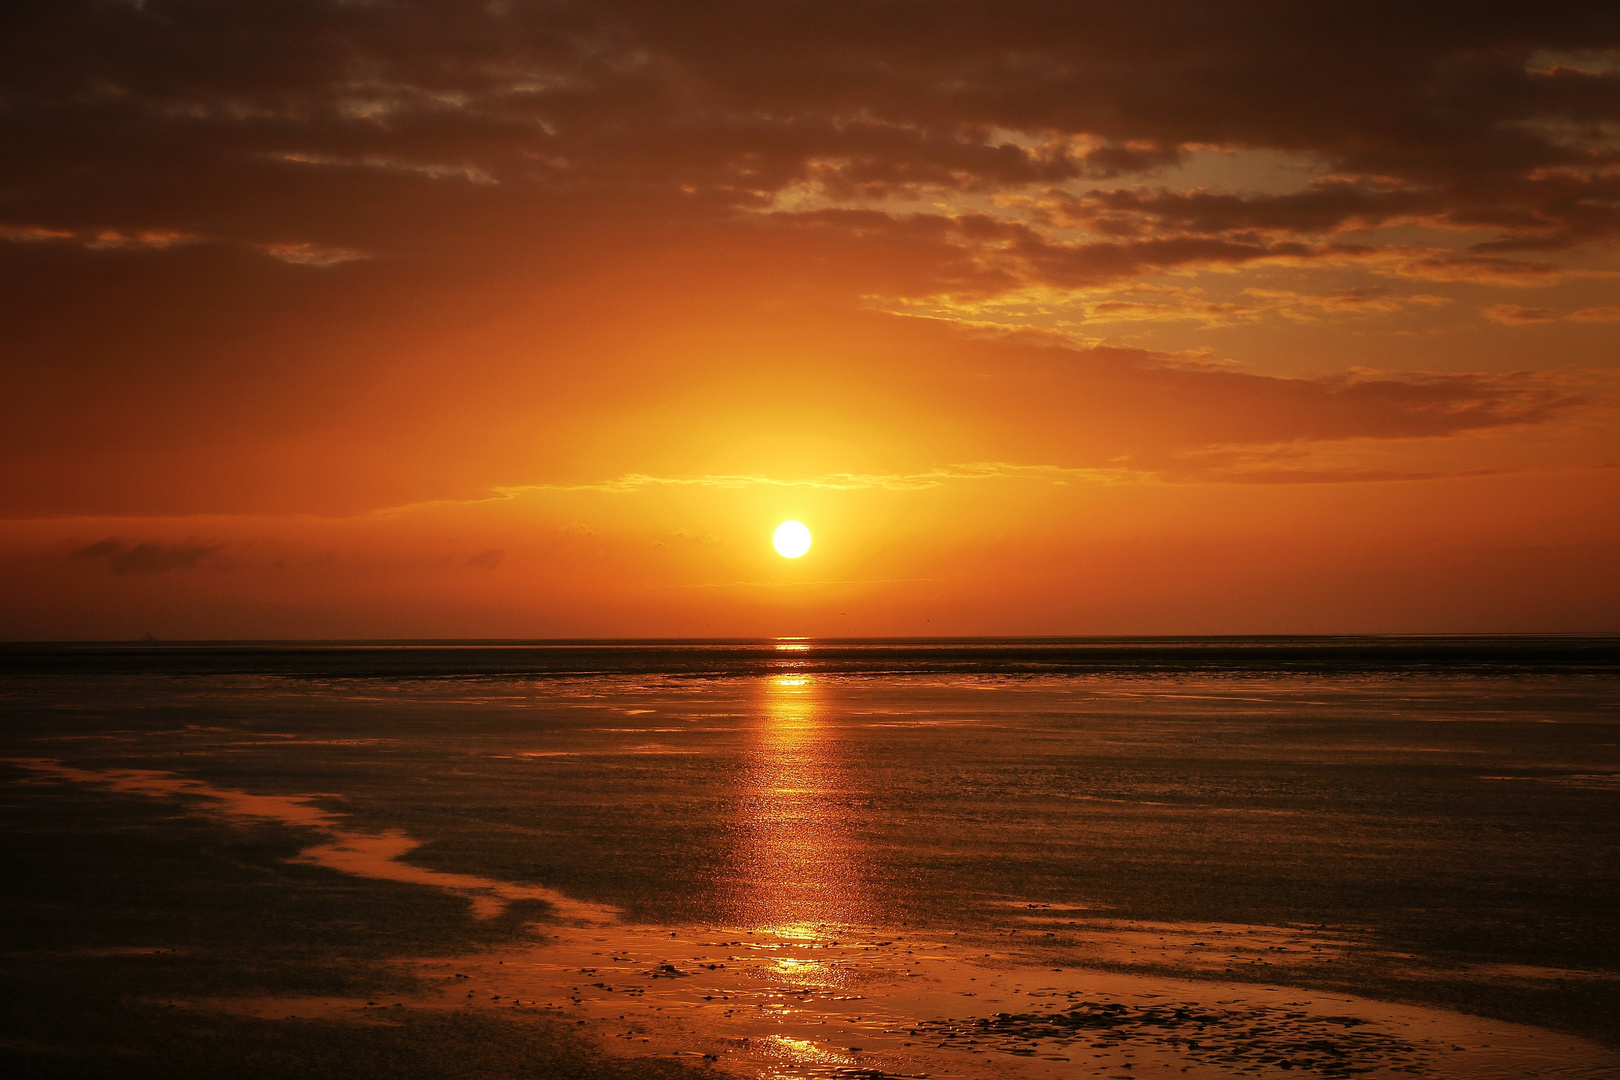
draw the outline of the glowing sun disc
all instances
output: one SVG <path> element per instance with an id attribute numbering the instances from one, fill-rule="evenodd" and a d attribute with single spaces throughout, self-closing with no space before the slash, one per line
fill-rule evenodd
<path id="1" fill-rule="evenodd" d="M 773 536 L 773 543 L 777 552 L 784 557 L 795 559 L 800 557 L 808 551 L 812 541 L 811 534 L 807 527 L 798 521 L 789 520 L 778 526 Z"/>

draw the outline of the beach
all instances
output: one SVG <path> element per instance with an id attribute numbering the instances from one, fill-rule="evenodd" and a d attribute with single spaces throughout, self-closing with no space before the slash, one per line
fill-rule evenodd
<path id="1" fill-rule="evenodd" d="M 686 648 L 163 649 L 9 653 L 0 664 L 8 910 L 4 968 L 10 1001 L 0 1060 L 14 1076 L 203 1075 L 216 1068 L 342 1075 L 873 1077 L 1244 1075 L 1607 1076 L 1620 1069 L 1612 1019 L 1620 1005 L 1614 889 L 1620 880 L 1620 671 L 1612 641 L 1331 641 L 1099 643 L 748 643 Z"/>

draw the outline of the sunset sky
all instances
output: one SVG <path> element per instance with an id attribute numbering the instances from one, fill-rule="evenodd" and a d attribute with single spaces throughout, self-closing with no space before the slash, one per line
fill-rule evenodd
<path id="1" fill-rule="evenodd" d="M 1590 2 L 1522 5 L 1082 2 L 535 2 L 11 0 L 0 27 L 0 638 L 443 637 L 1620 631 L 1620 6 Z M 803 559 L 777 556 L 771 531 L 791 517 L 815 535 Z"/>

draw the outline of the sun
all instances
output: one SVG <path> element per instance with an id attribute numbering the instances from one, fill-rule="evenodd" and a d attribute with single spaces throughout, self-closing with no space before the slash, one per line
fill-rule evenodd
<path id="1" fill-rule="evenodd" d="M 803 556 L 810 549 L 812 538 L 809 529 L 797 520 L 789 520 L 778 526 L 773 536 L 773 543 L 776 550 L 782 556 L 793 559 Z"/>

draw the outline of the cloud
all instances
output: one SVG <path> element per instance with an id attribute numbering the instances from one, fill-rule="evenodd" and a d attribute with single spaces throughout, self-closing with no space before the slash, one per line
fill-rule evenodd
<path id="1" fill-rule="evenodd" d="M 978 342 L 979 355 L 995 358 L 1000 376 L 976 387 L 989 414 L 1017 416 L 1017 429 L 995 440 L 1017 455 L 907 470 L 862 472 L 623 473 L 606 479 L 502 487 L 496 497 L 517 498 L 531 492 L 591 492 L 618 496 L 660 489 L 874 491 L 922 491 L 957 484 L 1032 482 L 1120 483 L 1219 479 L 1243 482 L 1298 475 L 1304 481 L 1422 478 L 1459 473 L 1381 465 L 1374 471 L 1355 463 L 1381 445 L 1411 455 L 1413 440 L 1440 440 L 1547 424 L 1575 415 L 1612 393 L 1612 381 L 1572 379 L 1550 373 L 1362 373 L 1314 378 L 1292 378 L 1241 371 L 1207 359 L 1113 347 L 1075 348 L 1033 335 L 1010 335 Z M 1357 446 L 1350 464 L 1300 460 L 1323 447 Z"/>
<path id="2" fill-rule="evenodd" d="M 1038 324 L 1080 346 L 1099 344 L 1096 334 L 1120 324 L 1183 322 L 1209 328 L 1251 324 L 1273 316 L 1298 325 L 1322 320 L 1379 317 L 1406 311 L 1430 310 L 1451 303 L 1450 299 L 1426 293 L 1399 295 L 1379 286 L 1342 288 L 1321 294 L 1286 289 L 1251 287 L 1238 290 L 1235 296 L 1216 297 L 1203 287 L 1130 280 L 1116 285 L 1067 289 L 1035 284 L 986 296 L 949 294 L 899 299 L 872 297 L 873 305 L 899 314 L 942 319 L 983 328 L 1013 329 Z"/>
<path id="3" fill-rule="evenodd" d="M 881 265 L 893 258 L 903 258 L 915 266 L 913 283 L 891 282 L 891 292 L 929 295 L 946 289 L 958 295 L 988 296 L 1038 286 L 1066 289 L 1092 288 L 1177 270 L 1364 260 L 1379 255 L 1374 249 L 1310 241 L 1252 236 L 1148 236 L 1126 240 L 1068 240 L 1049 235 L 1029 223 L 978 213 L 889 213 L 871 210 L 832 209 L 772 216 L 771 226 L 818 241 L 824 238 L 845 247 L 848 258 Z"/>
<path id="4" fill-rule="evenodd" d="M 309 243 L 270 243 L 255 246 L 266 254 L 283 262 L 299 265 L 322 267 L 371 258 L 367 253 L 346 248 L 331 248 Z"/>
<path id="5" fill-rule="evenodd" d="M 54 228 L 37 225 L 0 225 L 0 240 L 21 243 L 71 242 L 92 250 L 162 250 L 181 245 L 198 243 L 206 238 L 194 233 L 170 229 L 131 229 L 101 228 L 79 229 Z"/>
<path id="6" fill-rule="evenodd" d="M 1606 271 L 1620 233 L 1620 127 L 1620 16 L 1589 2 L 1455 18 L 1419 5 L 1302 5 L 1275 0 L 1179 5 L 1119 0 L 757 5 L 729 2 L 278 4 L 25 2 L 6 20 L 13 61 L 0 67 L 5 348 L 4 394 L 27 414 L 1 434 L 5 513 L 242 506 L 342 510 L 464 495 L 533 476 L 515 461 L 554 460 L 565 475 L 749 474 L 746 455 L 693 453 L 674 468 L 668 443 L 620 439 L 644 456 L 599 447 L 582 422 L 627 409 L 646 419 L 697 383 L 718 389 L 709 429 L 749 426 L 747 357 L 794 350 L 802 328 L 769 321 L 784 306 L 845 329 L 876 309 L 993 331 L 1016 326 L 1187 350 L 1209 345 L 1256 371 L 1318 373 L 1378 356 L 1388 367 L 1427 364 L 1398 341 L 1442 291 L 1475 308 L 1474 288 L 1548 288 Z M 1364 380 L 1192 381 L 1161 360 L 1063 353 L 1064 373 L 1021 382 L 989 356 L 975 385 L 899 332 L 878 332 L 893 348 L 827 340 L 807 369 L 859 351 L 893 403 L 952 382 L 959 449 L 926 460 L 1024 459 L 1008 428 L 1044 442 L 1031 458 L 1092 467 L 1245 438 L 1290 440 L 1543 422 L 1575 406 L 1484 379 L 1440 387 L 1404 377 L 1378 402 Z M 879 454 L 816 463 L 879 473 Z M 1556 356 L 1496 357 L 1489 364 L 1561 362 Z M 1311 321 L 1346 333 L 1306 340 Z M 1435 349 L 1460 369 L 1488 364 Z"/>
<path id="7" fill-rule="evenodd" d="M 0 241 L 29 244 L 67 242 L 91 251 L 160 251 L 182 245 L 192 245 L 210 242 L 210 238 L 198 234 L 167 230 L 142 229 L 124 232 L 106 228 L 82 230 L 54 229 L 37 226 L 0 226 Z M 328 247 L 308 242 L 250 243 L 244 245 L 281 261 L 301 265 L 324 266 L 373 257 L 366 253 L 348 248 Z"/>
<path id="8" fill-rule="evenodd" d="M 488 549 L 466 560 L 465 566 L 479 569 L 492 570 L 500 565 L 504 557 L 504 552 L 499 549 Z"/>
<path id="9" fill-rule="evenodd" d="M 1620 323 L 1620 305 L 1613 305 L 1589 308 L 1563 313 L 1551 308 L 1539 307 L 1526 307 L 1509 304 L 1500 304 L 1481 309 L 1482 313 L 1491 321 L 1506 325 L 1524 325 L 1566 321 L 1582 323 Z"/>
<path id="10" fill-rule="evenodd" d="M 70 558 L 87 560 L 106 559 L 112 571 L 118 574 L 142 574 L 159 573 L 172 570 L 195 570 L 203 559 L 222 548 L 224 543 L 207 545 L 188 540 L 183 544 L 166 544 L 156 541 L 146 541 L 132 544 L 110 537 L 70 552 Z"/>
<path id="11" fill-rule="evenodd" d="M 590 492 L 625 494 L 661 487 L 689 487 L 736 490 L 758 487 L 777 488 L 799 488 L 830 491 L 861 491 L 865 490 L 914 491 L 935 488 L 957 481 L 1070 478 L 1108 481 L 1125 477 L 1126 471 L 1115 469 L 1067 468 L 1048 465 L 1022 465 L 995 461 L 944 466 L 910 473 L 828 473 L 809 477 L 787 478 L 756 474 L 737 474 L 678 476 L 661 476 L 633 473 L 594 483 L 525 485 L 498 489 L 498 496 L 508 498 L 535 491 Z"/>
<path id="12" fill-rule="evenodd" d="M 1207 190 L 1177 191 L 1161 187 L 1096 190 L 1075 197 L 1058 190 L 1025 202 L 1044 222 L 1064 228 L 1080 228 L 1117 235 L 1217 235 L 1237 233 L 1297 236 L 1329 234 L 1436 216 L 1446 204 L 1438 193 L 1429 191 L 1383 190 L 1339 179 L 1314 181 L 1305 191 L 1278 194 L 1243 194 Z"/>
<path id="13" fill-rule="evenodd" d="M 275 160 L 293 164 L 342 168 L 365 168 L 416 175 L 431 179 L 459 178 L 475 184 L 486 185 L 499 184 L 498 180 L 482 169 L 470 164 L 452 165 L 437 163 L 408 162 L 377 155 L 351 159 L 321 154 L 288 152 L 269 155 Z"/>
<path id="14" fill-rule="evenodd" d="M 1521 325 L 1551 322 L 1560 318 L 1559 313 L 1552 309 L 1537 307 L 1527 307 L 1511 304 L 1499 304 L 1483 308 L 1482 312 L 1489 321 L 1504 325 Z"/>
<path id="15" fill-rule="evenodd" d="M 1469 254 L 1439 254 L 1398 261 L 1393 270 L 1397 276 L 1437 282 L 1461 282 L 1509 287 L 1541 287 L 1555 285 L 1568 277 L 1579 276 L 1578 272 L 1544 261 L 1506 259 L 1501 256 Z"/>
<path id="16" fill-rule="evenodd" d="M 36 225 L 24 226 L 0 225 L 0 240 L 23 243 L 39 243 L 60 240 L 77 239 L 77 234 L 72 230 L 54 229 Z"/>
<path id="17" fill-rule="evenodd" d="M 1396 6 L 1299 8 L 1276 0 L 1185 9 L 1119 2 L 1068 6 L 1033 0 L 949 5 L 949 16 L 909 4 L 840 3 L 760 12 L 725 1 L 668 7 L 639 0 L 573 5 L 515 3 L 473 10 L 451 3 L 415 4 L 406 20 L 385 4 L 315 4 L 217 13 L 183 2 L 148 8 L 67 0 L 26 6 L 12 23 L 29 45 L 0 77 L 8 165 L 0 169 L 22 230 L 64 230 L 92 206 L 124 215 L 109 227 L 127 242 L 136 227 L 250 240 L 276 222 L 325 247 L 371 250 L 394 230 L 421 230 L 420 198 L 473 215 L 494 192 L 516 187 L 516 206 L 581 190 L 702 194 L 694 208 L 761 208 L 787 190 L 816 190 L 832 200 L 914 198 L 927 192 L 1029 192 L 1112 177 L 1152 177 L 1183 162 L 1194 148 L 1283 151 L 1316 160 L 1322 173 L 1305 191 L 1267 196 L 1129 189 L 1059 194 L 1048 199 L 1048 221 L 1124 235 L 1322 235 L 1407 221 L 1495 232 L 1501 246 L 1565 247 L 1617 235 L 1616 148 L 1600 139 L 1571 143 L 1568 131 L 1596 132 L 1620 117 L 1620 76 L 1606 60 L 1620 45 L 1620 24 L 1599 5 L 1558 4 L 1528 13 L 1462 21 Z M 378 198 L 461 179 L 467 191 Z M 306 167 L 301 181 L 284 175 L 289 162 Z M 356 216 L 323 212 L 336 199 Z M 370 238 L 344 235 L 365 219 Z"/>

